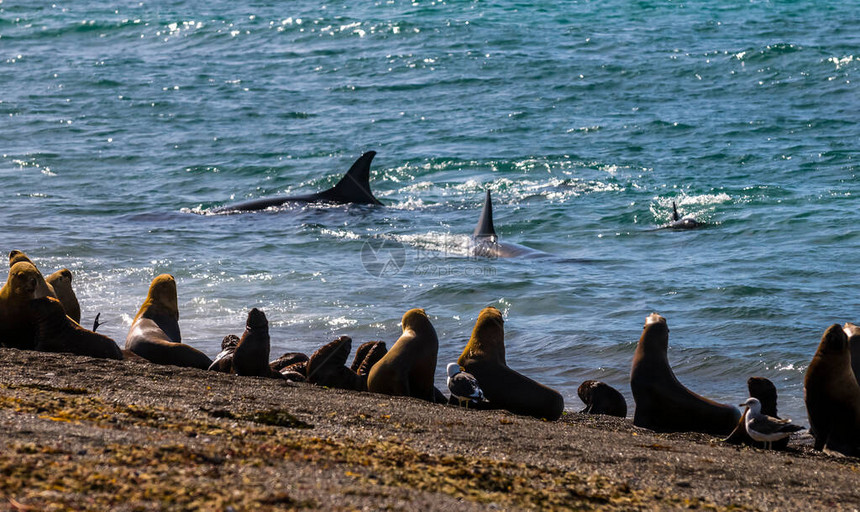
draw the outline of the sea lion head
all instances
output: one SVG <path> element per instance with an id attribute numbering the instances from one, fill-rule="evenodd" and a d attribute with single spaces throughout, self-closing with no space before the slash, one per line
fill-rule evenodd
<path id="1" fill-rule="evenodd" d="M 11 266 L 8 276 L 6 286 L 12 296 L 21 297 L 29 299 L 36 299 L 48 296 L 50 293 L 47 284 L 39 271 L 32 263 L 25 261 L 21 261 Z"/>
<path id="2" fill-rule="evenodd" d="M 817 349 L 816 356 L 824 357 L 832 355 L 840 355 L 849 353 L 848 337 L 842 327 L 837 324 L 832 324 L 825 332 Z"/>
<path id="3" fill-rule="evenodd" d="M 639 347 L 648 352 L 652 352 L 666 354 L 668 347 L 668 338 L 669 330 L 666 319 L 657 313 L 651 313 L 646 319 L 643 332 L 639 341 Z"/>
<path id="4" fill-rule="evenodd" d="M 504 320 L 502 314 L 497 308 L 491 306 L 483 309 L 479 315 L 466 348 L 458 361 L 462 364 L 466 360 L 476 358 L 493 360 L 502 365 L 506 365 L 504 338 Z"/>
<path id="5" fill-rule="evenodd" d="M 70 270 L 66 268 L 64 268 L 51 275 L 53 281 L 57 281 L 70 286 L 72 282 L 72 274 Z"/>
<path id="6" fill-rule="evenodd" d="M 852 323 L 844 323 L 843 329 L 847 336 L 850 338 L 854 336 L 860 335 L 860 327 Z"/>
<path id="7" fill-rule="evenodd" d="M 150 318 L 157 316 L 166 316 L 178 321 L 179 317 L 177 291 L 175 280 L 170 274 L 162 274 L 153 279 L 149 288 L 148 294 L 136 317 L 137 318 L 143 316 Z"/>
<path id="8" fill-rule="evenodd" d="M 264 312 L 254 307 L 248 314 L 246 324 L 247 327 L 253 329 L 259 329 L 268 328 L 268 322 Z"/>
<path id="9" fill-rule="evenodd" d="M 23 252 L 18 250 L 12 250 L 9 255 L 9 263 L 10 267 L 19 262 L 25 262 L 33 264 L 32 260 Z"/>
<path id="10" fill-rule="evenodd" d="M 401 320 L 401 325 L 403 330 L 420 331 L 429 327 L 431 329 L 433 328 L 431 323 L 424 310 L 425 309 L 415 308 L 407 311 L 403 316 Z"/>

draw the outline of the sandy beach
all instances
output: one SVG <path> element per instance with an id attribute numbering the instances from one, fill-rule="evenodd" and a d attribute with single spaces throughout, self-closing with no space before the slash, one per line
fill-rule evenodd
<path id="1" fill-rule="evenodd" d="M 0 510 L 262 510 L 313 509 L 336 510 L 462 510 L 535 509 L 620 510 L 685 509 L 747 510 L 856 509 L 860 506 L 860 461 L 813 452 L 802 437 L 782 453 L 728 445 L 710 436 L 694 434 L 659 434 L 634 427 L 629 420 L 567 412 L 558 422 L 545 422 L 498 411 L 476 411 L 424 403 L 418 400 L 336 390 L 261 378 L 240 377 L 189 369 L 0 348 Z"/>

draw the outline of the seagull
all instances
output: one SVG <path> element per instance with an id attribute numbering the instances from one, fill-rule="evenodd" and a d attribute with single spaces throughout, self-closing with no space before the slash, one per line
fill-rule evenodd
<path id="1" fill-rule="evenodd" d="M 471 400 L 476 400 L 480 401 L 484 399 L 483 393 L 479 386 L 476 378 L 471 374 L 461 370 L 457 363 L 451 363 L 447 365 L 447 386 L 453 396 L 457 398 L 461 407 L 465 401 L 466 409 Z"/>
<path id="2" fill-rule="evenodd" d="M 788 437 L 793 432 L 797 432 L 805 427 L 791 424 L 791 419 L 781 419 L 766 415 L 761 413 L 761 404 L 759 400 L 751 397 L 746 400 L 743 404 L 738 405 L 748 407 L 745 413 L 744 423 L 747 433 L 753 440 L 765 443 L 766 449 L 771 449 L 772 442 Z"/>

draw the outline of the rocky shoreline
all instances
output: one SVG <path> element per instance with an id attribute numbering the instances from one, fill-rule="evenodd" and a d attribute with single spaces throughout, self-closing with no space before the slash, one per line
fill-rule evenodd
<path id="1" fill-rule="evenodd" d="M 433 510 L 539 509 L 636 510 L 695 508 L 723 510 L 850 509 L 860 508 L 860 460 L 814 452 L 805 438 L 794 439 L 784 453 L 727 445 L 714 437 L 698 434 L 659 434 L 632 426 L 630 420 L 568 412 L 557 422 L 545 422 L 500 411 L 472 411 L 412 399 L 332 389 L 262 378 L 240 377 L 193 369 L 0 348 L 0 510 L 237 510 L 356 509 Z"/>

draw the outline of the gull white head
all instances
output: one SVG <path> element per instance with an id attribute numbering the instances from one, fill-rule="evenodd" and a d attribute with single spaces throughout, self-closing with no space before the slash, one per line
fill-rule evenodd
<path id="1" fill-rule="evenodd" d="M 459 365 L 456 363 L 449 363 L 447 366 L 447 374 L 449 378 L 461 372 Z"/>
<path id="2" fill-rule="evenodd" d="M 761 404 L 759 400 L 753 397 L 749 397 L 744 403 L 738 405 L 744 408 L 744 406 L 749 407 L 750 411 L 752 415 L 759 415 L 761 408 Z"/>

